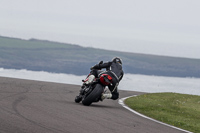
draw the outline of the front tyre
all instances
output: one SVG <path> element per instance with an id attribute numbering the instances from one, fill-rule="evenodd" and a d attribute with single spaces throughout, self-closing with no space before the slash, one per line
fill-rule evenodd
<path id="1" fill-rule="evenodd" d="M 99 84 L 96 85 L 96 86 L 89 95 L 82 100 L 82 104 L 88 106 L 92 104 L 92 102 L 96 101 L 96 99 L 100 97 L 103 91 L 103 86 Z"/>
<path id="2" fill-rule="evenodd" d="M 75 98 L 75 102 L 78 103 L 83 99 L 79 96 L 76 96 Z"/>

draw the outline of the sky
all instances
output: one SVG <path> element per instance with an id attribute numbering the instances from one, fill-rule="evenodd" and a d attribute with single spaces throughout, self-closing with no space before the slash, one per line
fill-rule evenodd
<path id="1" fill-rule="evenodd" d="M 200 11 L 200 0 L 144 0 L 100 0 L 33 0 L 17 0 L 13 1 L 9 0 L 0 0 L 0 35 L 3 36 L 14 37 L 24 39 L 28 39 L 33 38 L 81 45 L 82 46 L 129 52 L 149 54 L 171 56 L 179 57 L 196 58 L 200 59 L 200 19 L 199 15 Z"/>

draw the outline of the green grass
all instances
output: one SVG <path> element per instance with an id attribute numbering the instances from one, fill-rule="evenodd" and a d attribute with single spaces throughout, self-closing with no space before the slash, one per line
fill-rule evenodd
<path id="1" fill-rule="evenodd" d="M 125 104 L 126 104 L 131 108 L 140 113 L 160 121 L 180 128 L 197 133 L 199 133 L 200 131 L 200 96 L 172 93 L 154 93 L 150 94 L 146 94 L 135 97 L 132 97 L 125 100 Z"/>

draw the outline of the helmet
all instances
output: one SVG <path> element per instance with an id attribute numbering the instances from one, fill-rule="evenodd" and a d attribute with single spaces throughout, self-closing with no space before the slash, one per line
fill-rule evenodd
<path id="1" fill-rule="evenodd" d="M 122 61 L 119 57 L 115 57 L 111 60 L 116 63 L 120 63 L 122 66 Z"/>

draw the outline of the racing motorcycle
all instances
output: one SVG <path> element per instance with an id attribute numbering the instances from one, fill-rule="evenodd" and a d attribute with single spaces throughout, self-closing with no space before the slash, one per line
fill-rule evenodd
<path id="1" fill-rule="evenodd" d="M 100 77 L 95 79 L 91 84 L 87 85 L 83 83 L 83 85 L 80 91 L 80 92 L 79 96 L 76 96 L 75 101 L 77 103 L 81 102 L 82 100 L 82 104 L 86 106 L 88 106 L 92 104 L 94 102 L 98 102 L 103 100 L 101 98 L 103 93 L 106 93 L 107 89 L 107 87 L 105 86 L 111 85 L 112 87 L 112 77 L 110 75 L 106 74 L 102 74 Z M 82 81 L 85 82 L 89 79 L 86 78 L 87 79 Z"/>

